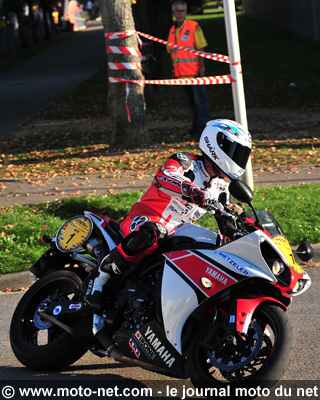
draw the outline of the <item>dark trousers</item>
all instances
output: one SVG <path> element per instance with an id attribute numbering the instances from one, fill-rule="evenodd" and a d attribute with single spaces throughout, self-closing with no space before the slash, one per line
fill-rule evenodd
<path id="1" fill-rule="evenodd" d="M 181 87 L 188 106 L 190 112 L 192 117 L 192 130 L 197 132 L 201 132 L 205 128 L 206 124 L 209 120 L 209 116 L 210 110 L 208 99 L 205 89 L 205 85 L 182 85 Z"/>

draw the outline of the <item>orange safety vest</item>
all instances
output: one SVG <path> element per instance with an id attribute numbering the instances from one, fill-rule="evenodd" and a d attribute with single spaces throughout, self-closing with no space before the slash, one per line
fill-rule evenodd
<path id="1" fill-rule="evenodd" d="M 173 64 L 175 77 L 186 76 L 194 76 L 198 75 L 199 67 L 199 60 L 198 56 L 186 51 L 178 50 L 174 48 L 171 48 L 171 56 Z M 189 47 L 195 48 L 195 31 L 198 24 L 197 22 L 191 20 L 187 20 L 182 27 L 177 42 L 176 37 L 176 29 L 175 25 L 172 26 L 169 33 L 169 42 L 176 44 L 180 46 Z"/>

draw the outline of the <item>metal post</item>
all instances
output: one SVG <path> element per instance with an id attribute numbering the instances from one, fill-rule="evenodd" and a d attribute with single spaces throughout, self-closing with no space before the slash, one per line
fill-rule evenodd
<path id="1" fill-rule="evenodd" d="M 243 125 L 247 130 L 248 128 L 245 99 L 243 81 L 241 70 L 241 61 L 239 43 L 237 25 L 235 5 L 234 0 L 223 0 L 224 8 L 224 14 L 227 38 L 228 51 L 230 60 L 230 65 L 231 77 L 236 81 L 232 83 L 233 104 L 234 102 L 235 117 L 236 121 Z M 253 191 L 253 187 L 254 189 L 251 158 L 249 158 L 243 177 L 243 181 L 249 185 Z"/>

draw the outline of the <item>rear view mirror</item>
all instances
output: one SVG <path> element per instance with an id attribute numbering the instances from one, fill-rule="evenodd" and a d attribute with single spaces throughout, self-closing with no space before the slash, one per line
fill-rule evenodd
<path id="1" fill-rule="evenodd" d="M 305 262 L 309 261 L 314 255 L 314 250 L 310 244 L 306 241 L 303 241 L 299 246 L 295 252 L 300 259 Z"/>
<path id="2" fill-rule="evenodd" d="M 244 202 L 250 205 L 251 205 L 252 199 L 253 199 L 253 195 L 251 189 L 247 184 L 242 181 L 238 179 L 231 181 L 229 185 L 229 190 L 232 196 L 242 202 Z"/>

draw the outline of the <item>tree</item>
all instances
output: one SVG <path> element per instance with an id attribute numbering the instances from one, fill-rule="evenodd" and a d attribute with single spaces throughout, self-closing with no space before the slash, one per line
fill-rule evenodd
<path id="1" fill-rule="evenodd" d="M 172 9 L 170 0 L 154 0 L 150 1 L 146 0 L 137 0 L 132 6 L 133 16 L 136 28 L 139 31 L 161 39 L 167 40 L 169 31 L 172 24 Z M 144 38 L 140 38 L 145 45 L 142 50 L 146 49 L 145 54 L 145 60 L 143 63 L 143 72 L 146 79 L 162 79 L 162 56 L 166 49 L 164 45 Z M 159 85 L 146 85 L 145 90 L 145 97 L 147 109 L 157 109 L 158 105 L 156 95 L 159 89 Z"/>
<path id="2" fill-rule="evenodd" d="M 4 0 L 2 5 L 3 11 L 4 9 L 5 14 L 15 13 L 18 21 L 18 31 L 20 42 L 21 49 L 22 48 L 27 48 L 28 46 L 28 39 L 25 30 L 24 1 L 22 0 Z"/>
<path id="3" fill-rule="evenodd" d="M 119 83 L 109 83 L 108 89 L 108 100 L 112 123 L 112 132 L 110 146 L 112 148 L 132 148 L 147 144 L 148 138 L 146 124 L 145 105 L 143 87 L 133 83 L 128 83 L 129 87 L 129 95 L 127 100 L 127 104 L 130 112 L 131 122 L 129 122 L 125 103 L 126 101 L 126 82 Z M 104 29 L 106 33 L 127 31 L 135 29 L 132 13 L 130 0 L 101 0 L 100 5 Z M 127 80 L 143 80 L 143 76 L 141 70 L 109 70 L 109 76 Z M 119 39 L 107 41 L 107 45 L 115 46 L 128 47 L 138 50 L 137 35 L 133 35 L 127 38 Z M 108 53 L 108 62 L 132 63 L 141 61 L 137 57 L 127 54 L 112 54 Z"/>
<path id="4" fill-rule="evenodd" d="M 50 21 L 52 20 L 52 13 L 51 6 L 51 2 L 47 0 L 39 0 L 39 5 L 43 12 L 43 21 L 44 25 L 45 37 L 46 40 L 50 40 L 51 38 L 50 25 L 49 27 L 48 20 L 48 16 Z M 51 25 L 53 26 L 52 22 Z"/>
<path id="5" fill-rule="evenodd" d="M 36 24 L 34 16 L 33 7 L 33 0 L 27 0 L 27 4 L 29 9 L 29 14 L 31 27 L 33 40 L 35 44 L 38 44 L 39 42 L 38 34 L 37 33 Z"/>

